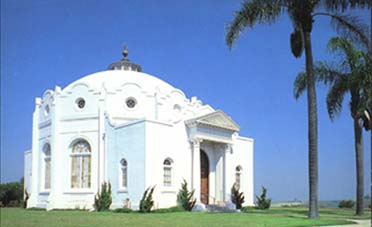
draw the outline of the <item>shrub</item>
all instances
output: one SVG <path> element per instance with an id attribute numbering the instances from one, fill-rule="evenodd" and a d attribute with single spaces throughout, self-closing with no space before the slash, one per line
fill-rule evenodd
<path id="1" fill-rule="evenodd" d="M 34 207 L 30 207 L 32 208 L 28 208 L 27 210 L 32 211 L 46 211 L 46 209 L 44 208 Z"/>
<path id="2" fill-rule="evenodd" d="M 12 204 L 10 204 L 14 206 L 15 202 L 14 201 L 18 201 L 18 205 L 22 199 L 23 195 L 23 190 L 21 182 L 8 182 L 10 183 L 0 184 L 0 200 L 3 205 L 4 206 L 8 206 L 8 204 L 12 201 L 13 201 Z"/>
<path id="3" fill-rule="evenodd" d="M 242 207 L 243 202 L 244 204 L 245 199 L 244 194 L 243 192 L 239 192 L 239 188 L 235 185 L 237 184 L 233 184 L 232 188 L 231 189 L 231 198 L 232 204 L 233 202 L 236 206 L 236 209 L 241 209 Z"/>
<path id="4" fill-rule="evenodd" d="M 86 207 L 82 208 L 77 207 L 75 208 L 60 208 L 50 210 L 52 211 L 84 211 L 88 212 L 90 210 L 85 208 Z"/>
<path id="5" fill-rule="evenodd" d="M 129 213 L 133 212 L 133 210 L 129 208 L 118 208 L 113 211 L 116 213 Z"/>
<path id="6" fill-rule="evenodd" d="M 182 207 L 178 206 L 173 206 L 173 207 L 158 209 L 157 209 L 152 212 L 157 213 L 166 213 L 181 212 L 185 211 L 186 210 Z"/>
<path id="7" fill-rule="evenodd" d="M 16 200 L 11 200 L 7 205 L 7 207 L 19 207 L 20 205 L 20 201 Z"/>
<path id="8" fill-rule="evenodd" d="M 339 203 L 339 208 L 353 208 L 355 204 L 356 203 L 352 200 L 341 200 Z"/>
<path id="9" fill-rule="evenodd" d="M 94 200 L 94 206 L 97 212 L 98 211 L 105 211 L 109 210 L 110 206 L 112 202 L 111 191 L 111 184 L 109 183 L 104 182 L 101 186 L 101 192 L 98 192 Z"/>
<path id="10" fill-rule="evenodd" d="M 150 187 L 146 189 L 140 202 L 140 212 L 145 213 L 151 212 L 152 206 L 153 208 L 154 202 L 152 196 L 153 192 L 155 188 L 155 185 L 154 187 Z"/>
<path id="11" fill-rule="evenodd" d="M 196 190 L 192 190 L 190 193 L 187 187 L 187 183 L 186 180 L 183 180 L 183 182 L 181 185 L 181 189 L 180 189 L 178 194 L 177 197 L 178 202 L 183 209 L 183 210 L 190 211 L 191 211 L 194 206 L 196 202 L 196 199 L 193 199 L 194 191 Z"/>
<path id="12" fill-rule="evenodd" d="M 263 209 L 261 210 L 268 209 L 269 209 L 271 204 L 271 199 L 268 199 L 266 198 L 267 190 L 263 185 L 262 187 L 262 193 L 260 197 L 256 196 L 257 201 L 256 204 L 256 208 L 259 209 Z"/>
<path id="13" fill-rule="evenodd" d="M 256 210 L 256 207 L 252 206 L 247 206 L 243 207 L 239 210 L 241 210 L 241 212 L 247 213 L 253 210 Z"/>

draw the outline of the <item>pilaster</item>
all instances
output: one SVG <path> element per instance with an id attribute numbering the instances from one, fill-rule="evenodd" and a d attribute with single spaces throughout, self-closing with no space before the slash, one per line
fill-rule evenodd
<path id="1" fill-rule="evenodd" d="M 32 170 L 31 175 L 32 173 L 30 185 L 31 183 L 31 186 L 30 197 L 27 204 L 28 208 L 32 207 L 36 207 L 37 204 L 39 191 L 38 192 L 39 178 L 39 173 L 38 169 L 39 165 L 39 139 L 39 126 L 38 128 L 39 122 L 39 114 L 41 102 L 41 98 L 36 98 L 35 101 L 35 110 L 33 114 L 32 135 Z"/>
<path id="2" fill-rule="evenodd" d="M 201 177 L 200 173 L 201 169 L 200 156 L 200 143 L 203 141 L 199 139 L 195 139 L 192 141 L 193 153 L 193 159 L 192 172 L 193 174 L 192 187 L 194 191 L 195 189 L 194 196 L 198 203 L 199 201 L 200 203 L 201 184 Z"/>

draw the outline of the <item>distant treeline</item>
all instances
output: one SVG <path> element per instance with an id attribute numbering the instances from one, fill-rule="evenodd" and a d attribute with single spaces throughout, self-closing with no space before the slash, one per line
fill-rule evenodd
<path id="1" fill-rule="evenodd" d="M 0 184 L 0 206 L 9 206 L 7 207 L 15 206 L 19 206 L 24 203 L 23 202 L 23 198 L 24 178 L 20 178 L 22 179 L 18 182 L 11 182 Z"/>

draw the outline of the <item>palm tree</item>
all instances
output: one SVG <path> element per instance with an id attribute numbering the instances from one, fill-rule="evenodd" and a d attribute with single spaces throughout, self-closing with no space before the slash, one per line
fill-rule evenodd
<path id="1" fill-rule="evenodd" d="M 368 39 L 368 28 L 365 24 L 361 23 L 359 18 L 354 16 L 342 16 L 334 19 L 332 24 L 339 35 L 346 38 L 351 40 L 357 46 L 362 50 L 369 53 L 370 63 L 372 63 L 372 30 L 370 30 L 370 34 Z M 364 109 L 364 113 L 363 118 L 364 123 L 364 127 L 366 131 L 370 131 L 371 153 L 372 158 L 372 66 L 366 67 L 364 81 L 361 81 L 360 86 L 364 94 L 362 95 L 363 99 L 360 101 L 365 103 L 363 105 Z M 370 29 L 372 25 L 372 8 L 370 8 Z M 361 203 L 360 198 L 357 201 L 357 207 L 361 210 L 360 205 Z M 371 167 L 370 173 L 372 179 L 372 165 Z M 370 193 L 372 193 L 372 183 L 371 185 Z M 361 194 L 360 192 L 357 194 Z M 371 204 L 372 206 L 372 199 Z"/>
<path id="2" fill-rule="evenodd" d="M 309 181 L 309 218 L 319 218 L 318 209 L 318 149 L 317 108 L 316 99 L 315 80 L 313 70 L 313 63 L 311 34 L 314 20 L 316 16 L 323 16 L 316 11 L 321 8 L 325 10 L 326 13 L 337 17 L 337 14 L 333 15 L 332 12 L 349 8 L 360 7 L 365 7 L 370 5 L 370 0 L 278 0 L 244 0 L 239 11 L 235 11 L 235 16 L 231 23 L 227 25 L 226 43 L 231 48 L 241 33 L 248 27 L 252 28 L 257 24 L 269 24 L 276 21 L 282 13 L 287 12 L 293 24 L 293 31 L 290 36 L 291 50 L 294 56 L 298 58 L 302 55 L 303 50 L 305 50 L 306 71 L 307 75 L 306 84 L 307 89 L 308 121 L 308 127 Z"/>
<path id="3" fill-rule="evenodd" d="M 356 215 L 363 215 L 364 180 L 364 162 L 363 139 L 362 135 L 364 111 L 367 107 L 365 101 L 368 97 L 367 86 L 371 62 L 368 53 L 357 49 L 355 47 L 350 40 L 343 37 L 335 37 L 330 40 L 328 44 L 328 49 L 335 54 L 340 54 L 342 59 L 340 63 L 334 65 L 321 62 L 317 64 L 314 70 L 314 75 L 317 82 L 321 82 L 330 86 L 326 101 L 328 113 L 332 121 L 341 111 L 345 94 L 350 93 L 351 99 L 349 104 L 354 126 L 354 133 L 357 176 L 357 192 Z M 306 73 L 300 73 L 296 79 L 294 85 L 294 94 L 296 99 L 301 95 L 306 88 Z"/>

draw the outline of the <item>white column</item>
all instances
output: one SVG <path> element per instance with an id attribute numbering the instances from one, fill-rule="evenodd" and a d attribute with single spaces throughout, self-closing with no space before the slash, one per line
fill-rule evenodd
<path id="1" fill-rule="evenodd" d="M 193 147 L 193 162 L 192 169 L 193 167 L 192 174 L 193 172 L 192 182 L 192 187 L 194 191 L 195 189 L 194 196 L 196 198 L 197 202 L 200 202 L 201 184 L 201 175 L 200 171 L 201 167 L 200 156 L 200 146 L 201 140 L 197 139 L 196 139 L 192 141 Z"/>
<path id="2" fill-rule="evenodd" d="M 105 103 L 106 89 L 104 85 L 103 85 L 101 89 L 101 93 L 99 99 L 99 121 L 98 125 L 99 129 L 98 136 L 98 172 L 97 191 L 100 191 L 101 185 L 103 182 L 107 181 L 106 170 L 106 164 L 105 143 L 105 115 L 104 117 L 105 109 Z"/>
<path id="3" fill-rule="evenodd" d="M 226 191 L 226 151 L 224 148 L 222 156 L 222 183 L 223 191 L 222 198 L 224 202 L 227 200 Z"/>
<path id="4" fill-rule="evenodd" d="M 64 154 L 69 151 L 61 147 L 59 143 L 58 137 L 59 129 L 58 131 L 59 125 L 58 106 L 59 98 L 57 92 L 59 91 L 56 86 L 56 91 L 54 95 L 54 100 L 51 106 L 50 115 L 52 124 L 51 127 L 51 136 L 50 140 L 51 152 L 51 156 L 50 179 L 50 187 L 49 202 L 47 205 L 47 210 L 52 210 L 50 209 L 61 207 L 61 201 L 60 196 L 62 193 L 62 181 L 59 179 L 64 179 L 60 175 L 61 171 L 60 170 L 64 168 L 61 161 L 64 158 L 60 156 Z M 70 183 L 70 181 L 67 182 Z"/>
<path id="5" fill-rule="evenodd" d="M 35 110 L 33 114 L 32 135 L 32 170 L 31 175 L 32 173 L 31 179 L 30 186 L 31 184 L 30 198 L 29 198 L 27 206 L 30 207 L 36 207 L 38 198 L 39 190 L 38 191 L 39 179 L 39 162 L 38 164 L 39 158 L 39 111 L 41 103 L 41 99 L 36 97 L 35 102 Z"/>
<path id="6" fill-rule="evenodd" d="M 230 200 L 231 199 L 229 195 L 230 190 L 231 189 L 229 188 L 233 186 L 228 185 L 227 179 L 228 169 L 226 158 L 227 157 L 227 153 L 231 152 L 231 144 L 225 144 L 225 146 L 223 152 L 223 157 L 222 155 L 223 161 L 223 199 L 225 202 Z"/>

